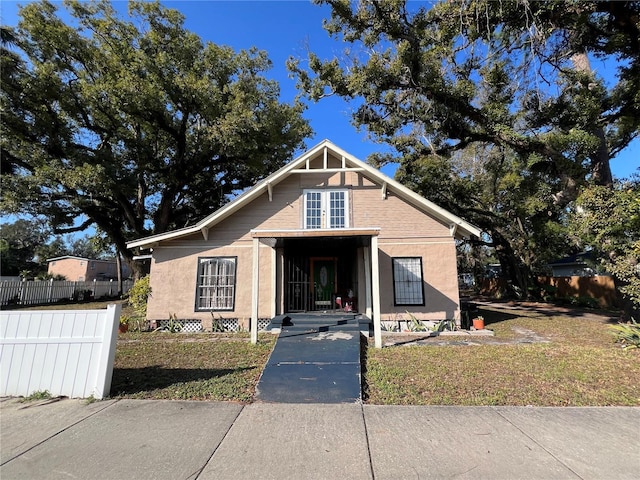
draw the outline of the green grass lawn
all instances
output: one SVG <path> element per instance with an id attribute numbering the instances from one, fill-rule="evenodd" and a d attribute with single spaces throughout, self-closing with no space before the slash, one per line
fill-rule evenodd
<path id="1" fill-rule="evenodd" d="M 495 331 L 495 337 L 473 337 L 474 345 L 441 345 L 427 341 L 424 345 L 387 347 L 382 349 L 364 347 L 363 378 L 365 402 L 372 404 L 450 405 L 501 405 L 578 406 L 623 405 L 640 406 L 640 349 L 623 351 L 614 341 L 607 327 L 612 324 L 605 316 L 576 312 L 551 316 L 544 311 L 514 311 L 501 308 L 482 309 L 488 329 Z M 261 333 L 258 345 L 251 345 L 247 334 L 209 334 L 129 333 L 119 335 L 111 394 L 114 398 L 188 399 L 251 402 L 257 382 L 275 342 L 275 336 Z M 519 343 L 524 329 L 546 339 L 548 343 Z M 78 308 L 101 308 L 100 303 L 83 304 Z M 441 341 L 444 337 L 431 340 Z"/>
<path id="2" fill-rule="evenodd" d="M 248 402 L 252 400 L 258 380 L 277 337 L 271 334 L 260 334 L 258 345 L 251 345 L 248 334 L 174 334 L 158 332 L 154 333 L 135 333 L 119 334 L 111 391 L 111 396 L 121 398 L 138 398 L 233 401 Z"/>

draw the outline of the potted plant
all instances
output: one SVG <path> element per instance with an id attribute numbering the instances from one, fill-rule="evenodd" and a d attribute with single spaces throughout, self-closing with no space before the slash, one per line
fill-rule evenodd
<path id="1" fill-rule="evenodd" d="M 483 316 L 480 316 L 473 318 L 472 323 L 473 321 L 473 326 L 475 330 L 480 330 L 484 329 L 484 320 Z"/>
<path id="2" fill-rule="evenodd" d="M 129 325 L 129 317 L 125 315 L 121 315 L 119 321 L 119 332 L 121 333 L 125 333 L 128 331 Z"/>

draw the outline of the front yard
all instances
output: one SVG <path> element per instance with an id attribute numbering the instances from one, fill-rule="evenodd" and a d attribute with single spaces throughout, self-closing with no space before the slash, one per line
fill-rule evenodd
<path id="1" fill-rule="evenodd" d="M 374 404 L 449 405 L 500 405 L 569 406 L 640 405 L 640 350 L 624 351 L 613 342 L 606 323 L 602 318 L 575 316 L 551 316 L 535 314 L 511 316 L 497 311 L 483 310 L 483 314 L 496 335 L 492 338 L 473 339 L 473 345 L 436 345 L 439 339 L 431 339 L 418 346 L 393 347 L 380 350 L 368 349 L 366 366 L 367 402 Z"/>
<path id="2" fill-rule="evenodd" d="M 417 337 L 390 337 L 402 346 L 385 347 L 381 351 L 368 346 L 363 366 L 365 402 L 373 404 L 451 405 L 520 405 L 555 406 L 640 405 L 640 350 L 623 350 L 614 343 L 607 326 L 612 323 L 606 317 L 589 313 L 548 315 L 546 311 L 485 308 L 480 313 L 484 315 L 488 327 L 495 332 L 495 337 L 472 337 L 470 344 L 459 337 L 434 337 L 414 346 L 407 345 Z M 247 335 L 198 334 L 190 335 L 159 333 L 131 334 L 120 335 L 111 395 L 130 398 L 148 398 L 251 401 L 255 386 L 276 338 L 269 334 L 261 334 L 258 347 L 249 344 Z"/>
<path id="3" fill-rule="evenodd" d="M 598 311 L 555 311 L 552 315 L 547 308 L 514 309 L 495 305 L 481 310 L 488 327 L 495 332 L 495 337 L 438 337 L 420 340 L 419 336 L 383 336 L 383 342 L 398 344 L 380 350 L 369 347 L 363 348 L 364 400 L 369 404 L 590 406 L 613 405 L 640 406 L 640 349 L 624 350 L 614 342 L 608 326 L 616 322 Z M 112 397 L 130 398 L 185 399 L 251 402 L 257 382 L 275 342 L 275 335 L 260 334 L 258 346 L 250 345 L 248 334 L 197 334 L 139 333 L 119 334 L 111 393 Z M 97 303 L 83 308 L 101 308 Z"/>

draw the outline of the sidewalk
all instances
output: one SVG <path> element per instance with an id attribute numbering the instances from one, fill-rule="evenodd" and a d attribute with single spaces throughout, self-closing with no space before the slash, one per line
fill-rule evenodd
<path id="1" fill-rule="evenodd" d="M 25 403 L 0 398 L 0 476 L 3 480 L 20 478 L 145 479 L 393 479 L 419 478 L 508 479 L 636 479 L 640 468 L 640 408 L 601 408 L 458 407 L 380 406 L 353 404 L 247 404 L 174 401 L 110 400 L 87 404 L 79 399 Z"/>

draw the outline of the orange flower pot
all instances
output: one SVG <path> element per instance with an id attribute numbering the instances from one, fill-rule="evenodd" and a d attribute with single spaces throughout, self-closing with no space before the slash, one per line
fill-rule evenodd
<path id="1" fill-rule="evenodd" d="M 484 329 L 484 319 L 482 318 L 474 318 L 473 321 L 473 326 L 476 330 L 480 330 Z"/>

